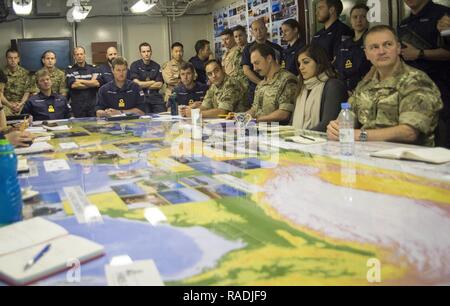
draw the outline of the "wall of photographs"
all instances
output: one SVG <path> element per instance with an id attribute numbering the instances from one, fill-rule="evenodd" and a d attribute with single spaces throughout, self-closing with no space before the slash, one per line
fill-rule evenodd
<path id="1" fill-rule="evenodd" d="M 232 28 L 238 25 L 241 25 L 247 28 L 248 37 L 249 41 L 254 41 L 249 30 L 250 25 L 255 19 L 264 18 L 268 27 L 270 36 L 270 40 L 281 45 L 287 44 L 282 41 L 281 24 L 286 20 L 291 18 L 298 19 L 298 9 L 297 0 L 239 0 L 230 5 L 217 10 L 213 12 L 214 19 L 214 34 L 215 54 L 216 58 L 221 58 L 224 51 L 221 44 L 220 33 L 227 28 Z"/>

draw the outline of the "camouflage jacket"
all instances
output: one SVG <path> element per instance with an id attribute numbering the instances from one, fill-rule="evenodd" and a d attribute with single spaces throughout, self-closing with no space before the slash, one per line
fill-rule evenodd
<path id="1" fill-rule="evenodd" d="M 394 76 L 379 82 L 377 70 L 374 66 L 365 77 L 358 85 L 353 96 L 349 100 L 353 110 L 360 125 L 366 129 L 371 129 L 392 127 L 405 124 L 417 129 L 420 133 L 418 144 L 429 146 L 434 146 L 434 132 L 438 123 L 438 113 L 443 107 L 443 103 L 440 96 L 440 91 L 434 83 L 425 73 L 410 66 L 401 61 L 394 72 Z"/>
<path id="2" fill-rule="evenodd" d="M 209 109 L 222 109 L 229 112 L 244 112 L 248 110 L 248 106 L 246 100 L 246 92 L 243 87 L 241 83 L 237 80 L 233 78 L 226 76 L 221 86 L 217 86 L 213 84 L 207 92 L 204 99 L 202 104 L 202 108 Z"/>

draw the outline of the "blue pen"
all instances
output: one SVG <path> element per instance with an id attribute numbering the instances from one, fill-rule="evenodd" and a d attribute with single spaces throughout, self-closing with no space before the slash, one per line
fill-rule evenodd
<path id="1" fill-rule="evenodd" d="M 44 254 L 48 252 L 51 246 L 51 244 L 47 244 L 42 250 L 31 259 L 27 262 L 24 268 L 24 271 L 32 267 Z"/>

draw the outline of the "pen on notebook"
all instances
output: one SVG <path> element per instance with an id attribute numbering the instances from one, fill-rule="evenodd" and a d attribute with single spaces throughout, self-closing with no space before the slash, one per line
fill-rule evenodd
<path id="1" fill-rule="evenodd" d="M 311 141 L 315 141 L 315 139 L 313 138 L 302 135 L 299 135 L 300 137 Z"/>
<path id="2" fill-rule="evenodd" d="M 47 244 L 44 248 L 31 259 L 28 261 L 24 267 L 24 271 L 25 271 L 30 268 L 44 255 L 48 252 L 51 246 L 51 244 Z"/>

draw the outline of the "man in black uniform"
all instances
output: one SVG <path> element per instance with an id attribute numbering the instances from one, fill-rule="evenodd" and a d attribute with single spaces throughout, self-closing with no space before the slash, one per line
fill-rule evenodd
<path id="1" fill-rule="evenodd" d="M 100 82 L 100 86 L 102 86 L 114 80 L 113 74 L 112 71 L 112 61 L 116 58 L 118 57 L 118 52 L 116 48 L 112 46 L 107 49 L 106 54 L 107 63 L 99 67 L 99 72 L 98 81 Z M 130 72 L 128 69 L 127 78 L 130 79 Z"/>
<path id="2" fill-rule="evenodd" d="M 131 78 L 144 92 L 145 96 L 146 110 L 147 113 L 158 113 L 165 112 L 166 109 L 163 97 L 159 92 L 163 85 L 163 78 L 160 65 L 151 60 L 152 54 L 152 49 L 149 43 L 143 42 L 145 43 L 140 44 L 139 48 L 141 59 L 132 63 L 130 68 Z"/>
<path id="3" fill-rule="evenodd" d="M 208 89 L 208 86 L 204 84 L 194 80 L 195 72 L 194 66 L 190 63 L 186 63 L 181 66 L 180 72 L 181 82 L 173 91 L 176 96 L 176 100 L 178 105 L 184 105 L 189 106 L 200 107 Z"/>
<path id="4" fill-rule="evenodd" d="M 39 70 L 36 74 L 36 83 L 39 93 L 30 97 L 22 110 L 22 114 L 28 114 L 33 116 L 33 120 L 39 121 L 50 120 L 68 119 L 70 116 L 70 109 L 68 105 L 66 97 L 56 92 L 52 92 L 52 82 L 50 74 L 47 70 Z"/>
<path id="5" fill-rule="evenodd" d="M 98 71 L 95 66 L 87 64 L 85 60 L 85 49 L 82 47 L 76 47 L 73 52 L 75 63 L 73 66 L 69 66 L 66 70 L 66 77 L 70 96 L 73 115 L 77 118 L 90 117 L 95 117 L 95 110 L 97 90 L 100 85 L 99 81 L 97 79 L 98 75 Z"/>
<path id="6" fill-rule="evenodd" d="M 427 73 L 439 88 L 441 92 L 441 96 L 444 103 L 444 108 L 441 113 L 438 133 L 437 134 L 436 144 L 450 148 L 450 51 L 439 47 L 440 34 L 436 27 L 438 22 L 445 14 L 450 15 L 450 8 L 445 6 L 436 4 L 430 0 L 403 0 L 411 9 L 411 15 L 401 22 L 398 28 L 398 34 L 403 46 L 402 51 L 402 57 L 408 64 Z"/>
<path id="7" fill-rule="evenodd" d="M 139 85 L 127 79 L 128 64 L 123 58 L 119 57 L 112 61 L 114 81 L 108 83 L 100 88 L 97 100 L 96 113 L 97 117 L 105 117 L 123 114 L 126 113 L 133 113 L 143 115 L 145 110 L 145 97 L 143 92 Z"/>
<path id="8" fill-rule="evenodd" d="M 364 35 L 368 30 L 369 24 L 366 16 L 369 10 L 369 8 L 364 4 L 356 4 L 351 10 L 350 14 L 352 27 L 354 31 L 354 36 L 344 41 L 338 49 L 334 65 L 339 74 L 339 78 L 344 81 L 350 96 L 357 85 L 368 72 L 372 65 L 367 59 L 364 51 L 364 47 L 363 43 Z"/>
<path id="9" fill-rule="evenodd" d="M 316 16 L 319 22 L 323 24 L 325 27 L 317 32 L 312 39 L 311 44 L 317 44 L 324 48 L 330 60 L 333 61 L 339 46 L 343 41 L 353 36 L 352 30 L 338 19 L 343 9 L 343 3 L 339 0 L 321 0 L 317 3 Z"/>
<path id="10" fill-rule="evenodd" d="M 196 56 L 193 57 L 188 61 L 192 63 L 196 71 L 197 75 L 197 81 L 201 83 L 206 84 L 208 83 L 208 79 L 206 75 L 205 69 L 205 65 L 209 60 L 212 53 L 210 47 L 210 42 L 206 40 L 200 40 L 196 42 L 195 46 Z"/>
<path id="11" fill-rule="evenodd" d="M 243 66 L 244 72 L 248 79 L 249 85 L 247 97 L 249 106 L 253 104 L 254 94 L 256 87 L 264 78 L 255 72 L 253 64 L 251 62 L 251 53 L 250 51 L 254 45 L 259 44 L 266 44 L 270 46 L 275 50 L 276 60 L 280 66 L 284 59 L 283 56 L 283 48 L 277 44 L 271 42 L 267 40 L 268 36 L 268 31 L 264 19 L 256 19 L 251 25 L 251 30 L 254 37 L 255 41 L 247 45 L 244 49 L 242 56 L 242 60 L 241 65 Z"/>

